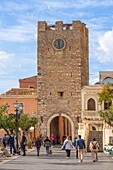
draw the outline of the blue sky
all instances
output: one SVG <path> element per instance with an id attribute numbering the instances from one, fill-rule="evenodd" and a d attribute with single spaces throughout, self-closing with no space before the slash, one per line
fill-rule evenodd
<path id="1" fill-rule="evenodd" d="M 89 61 L 90 81 L 89 79 L 90 85 L 92 85 L 99 80 L 99 71 L 113 71 L 113 10 L 113 0 L 51 0 L 0 0 L 0 94 L 12 88 L 16 88 L 20 86 L 17 80 L 32 76 L 37 75 L 37 21 L 45 21 L 49 24 L 53 24 L 57 21 L 63 21 L 63 23 L 72 23 L 73 20 L 79 20 L 85 24 L 89 30 Z"/>

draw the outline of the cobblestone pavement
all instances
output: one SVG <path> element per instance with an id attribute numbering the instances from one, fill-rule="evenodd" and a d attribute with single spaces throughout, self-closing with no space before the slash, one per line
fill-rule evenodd
<path id="1" fill-rule="evenodd" d="M 75 159 L 75 153 L 74 149 L 72 150 L 70 159 L 66 159 L 66 156 L 65 151 L 61 151 L 60 148 L 53 148 L 53 154 L 50 156 L 46 156 L 45 153 L 45 148 L 42 147 L 41 150 L 40 156 L 36 156 L 36 151 L 35 149 L 30 151 L 31 152 L 27 152 L 27 156 L 14 156 L 9 158 L 5 158 L 1 163 L 0 161 L 0 170 L 113 170 L 113 159 L 103 153 L 99 153 L 99 158 L 98 162 L 92 162 L 90 153 L 86 153 L 88 154 L 84 155 L 84 159 L 83 163 L 79 163 L 77 159 Z"/>

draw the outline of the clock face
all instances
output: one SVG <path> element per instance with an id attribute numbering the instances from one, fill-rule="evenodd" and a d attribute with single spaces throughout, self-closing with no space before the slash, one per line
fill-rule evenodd
<path id="1" fill-rule="evenodd" d="M 54 42 L 54 47 L 57 49 L 62 49 L 64 46 L 64 40 L 60 39 L 56 39 Z"/>

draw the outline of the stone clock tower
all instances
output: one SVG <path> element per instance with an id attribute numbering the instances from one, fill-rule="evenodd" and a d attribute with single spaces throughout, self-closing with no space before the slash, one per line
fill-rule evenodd
<path id="1" fill-rule="evenodd" d="M 61 21 L 57 21 L 54 25 L 49 25 L 45 22 L 38 21 L 38 26 L 38 118 L 39 122 L 38 126 L 39 130 L 39 134 L 45 137 L 47 134 L 50 138 L 53 132 L 56 136 L 56 143 L 62 143 L 66 135 L 70 135 L 73 141 L 78 132 L 78 123 L 81 119 L 81 90 L 84 85 L 88 85 L 89 79 L 89 74 L 88 51 L 88 30 L 84 24 L 79 21 L 72 21 L 72 24 L 65 24 Z"/>

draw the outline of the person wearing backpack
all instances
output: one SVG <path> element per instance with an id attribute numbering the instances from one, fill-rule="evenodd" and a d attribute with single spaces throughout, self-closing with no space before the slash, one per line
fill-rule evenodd
<path id="1" fill-rule="evenodd" d="M 99 145 L 95 138 L 93 138 L 93 139 L 90 143 L 89 147 L 91 152 L 92 160 L 94 162 L 96 162 L 98 159 L 98 153 Z"/>

